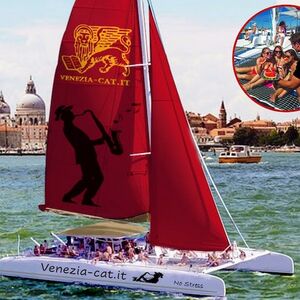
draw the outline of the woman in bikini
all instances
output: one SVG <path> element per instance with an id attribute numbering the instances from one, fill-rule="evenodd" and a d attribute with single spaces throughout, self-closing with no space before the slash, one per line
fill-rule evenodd
<path id="1" fill-rule="evenodd" d="M 243 67 L 235 67 L 236 74 L 237 78 L 242 79 L 250 80 L 258 74 L 260 74 L 262 70 L 263 65 L 266 61 L 271 55 L 271 51 L 268 47 L 264 47 L 261 52 L 260 57 L 257 58 L 255 66 Z"/>
<path id="2" fill-rule="evenodd" d="M 299 59 L 294 49 L 290 49 L 286 51 L 285 51 L 282 59 L 278 67 L 279 70 L 282 70 L 282 79 L 287 80 L 289 80 L 292 76 L 296 68 Z M 276 90 L 274 94 L 271 95 L 270 100 L 270 101 L 274 102 L 278 99 L 281 98 L 289 92 L 287 89 L 281 88 L 276 88 L 277 86 L 275 85 Z"/>
<path id="3" fill-rule="evenodd" d="M 275 45 L 278 41 L 280 44 L 280 46 L 282 46 L 284 41 L 284 39 L 286 35 L 286 25 L 284 21 L 281 21 L 278 26 L 277 28 L 277 32 L 274 38 L 274 43 Z"/>
<path id="4" fill-rule="evenodd" d="M 269 88 L 274 88 L 273 83 L 275 80 L 279 80 L 283 76 L 282 71 L 283 70 L 278 69 L 278 65 L 282 64 L 281 63 L 281 60 L 283 56 L 283 52 L 282 47 L 278 45 L 274 49 L 273 53 L 271 57 L 267 59 L 263 66 L 262 72 L 253 77 L 249 82 L 243 85 L 244 90 L 249 90 L 254 88 L 255 87 L 259 86 L 264 85 Z"/>

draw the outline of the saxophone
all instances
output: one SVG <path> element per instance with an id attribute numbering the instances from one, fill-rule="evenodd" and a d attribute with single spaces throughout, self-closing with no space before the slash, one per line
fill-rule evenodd
<path id="1" fill-rule="evenodd" d="M 90 112 L 93 119 L 98 128 L 102 134 L 103 138 L 107 144 L 112 154 L 119 155 L 123 153 L 123 148 L 120 142 L 119 135 L 120 131 L 114 130 L 111 129 L 111 136 L 107 133 L 103 125 L 97 118 L 93 112 L 94 111 L 89 110 L 85 110 L 84 113 Z"/>

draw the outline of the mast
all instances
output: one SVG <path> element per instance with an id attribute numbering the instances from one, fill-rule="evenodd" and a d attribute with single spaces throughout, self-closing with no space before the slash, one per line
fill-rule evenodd
<path id="1" fill-rule="evenodd" d="M 141 40 L 142 58 L 143 62 L 142 63 L 144 76 L 145 92 L 146 101 L 147 115 L 148 132 L 149 138 L 149 147 L 151 152 L 151 91 L 150 84 L 149 65 L 148 52 L 147 47 L 147 43 L 145 23 L 145 18 L 143 0 L 137 0 L 138 14 L 139 20 L 140 36 Z"/>
<path id="2" fill-rule="evenodd" d="M 276 8 L 272 8 L 272 41 L 276 40 L 275 39 L 277 26 L 278 17 L 277 19 L 277 10 Z"/>

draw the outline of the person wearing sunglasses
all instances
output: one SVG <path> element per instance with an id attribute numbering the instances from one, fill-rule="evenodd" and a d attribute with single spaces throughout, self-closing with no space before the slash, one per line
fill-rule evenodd
<path id="1" fill-rule="evenodd" d="M 291 89 L 296 90 L 298 97 L 299 102 L 300 100 L 300 63 L 297 63 L 297 65 L 293 74 L 289 80 L 285 80 L 283 79 L 278 81 L 278 86 L 288 89 Z M 300 33 L 294 33 L 296 34 L 292 34 L 290 39 L 292 46 L 293 47 L 295 51 L 300 52 Z"/>
<path id="2" fill-rule="evenodd" d="M 250 80 L 258 74 L 260 74 L 262 70 L 263 66 L 263 65 L 266 61 L 271 55 L 271 51 L 268 47 L 264 47 L 261 52 L 260 57 L 258 57 L 256 61 L 256 65 L 247 67 L 235 67 L 235 70 L 237 78 L 242 79 Z"/>
<path id="3" fill-rule="evenodd" d="M 298 63 L 299 59 L 295 50 L 291 49 L 290 49 L 286 51 L 285 50 L 284 55 L 278 68 L 282 70 L 283 74 L 285 74 L 283 80 L 290 80 L 290 79 L 295 71 Z M 274 102 L 279 98 L 281 98 L 288 93 L 288 89 L 286 89 L 278 87 L 278 84 L 274 84 L 275 89 L 276 89 L 275 93 L 270 96 L 270 101 Z"/>
<path id="4" fill-rule="evenodd" d="M 278 79 L 284 77 L 283 70 L 278 68 L 278 66 L 281 62 L 282 57 L 283 55 L 283 51 L 281 46 L 277 45 L 274 49 L 272 56 L 268 57 L 266 61 L 263 65 L 263 69 L 260 74 L 258 74 L 251 79 L 247 84 L 243 85 L 243 88 L 248 91 L 249 90 L 254 88 L 255 87 L 259 86 L 264 85 L 268 88 L 274 88 L 273 82 Z"/>

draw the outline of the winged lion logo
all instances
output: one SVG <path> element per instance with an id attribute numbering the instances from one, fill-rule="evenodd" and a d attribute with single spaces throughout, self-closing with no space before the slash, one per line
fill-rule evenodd
<path id="1" fill-rule="evenodd" d="M 128 55 L 131 49 L 131 42 L 130 37 L 131 29 L 123 29 L 118 27 L 102 26 L 91 26 L 84 24 L 79 24 L 74 31 L 74 45 L 75 55 L 68 56 L 63 54 L 62 60 L 67 70 L 78 71 L 81 75 L 93 67 L 99 64 L 99 73 L 106 73 L 115 66 L 124 68 L 122 74 L 127 77 L 130 73 Z"/>

